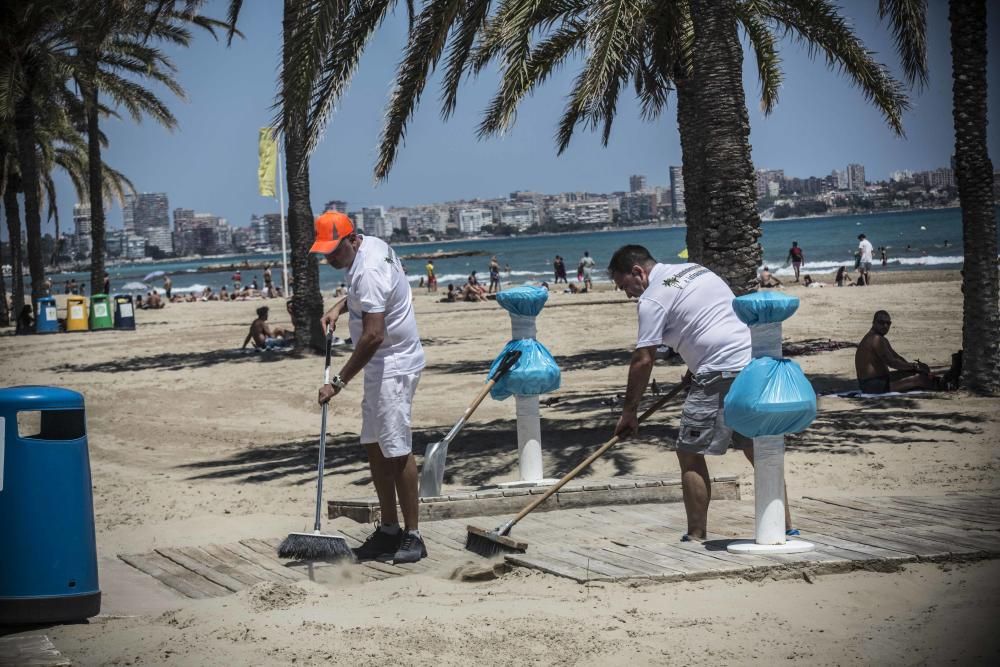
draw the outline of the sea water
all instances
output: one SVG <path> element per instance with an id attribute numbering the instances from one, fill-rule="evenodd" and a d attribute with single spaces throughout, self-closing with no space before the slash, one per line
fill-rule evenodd
<path id="1" fill-rule="evenodd" d="M 957 269 L 963 264 L 961 211 L 957 208 L 847 216 L 836 216 L 763 222 L 761 242 L 764 252 L 763 263 L 779 276 L 793 274 L 787 258 L 792 241 L 797 241 L 806 258 L 801 273 L 831 273 L 842 265 L 853 271 L 858 234 L 864 233 L 875 248 L 874 271 Z M 445 290 L 450 282 L 460 286 L 474 270 L 481 282 L 489 283 L 489 258 L 496 255 L 504 286 L 553 280 L 553 257 L 562 255 L 570 281 L 575 280 L 578 262 L 587 250 L 595 260 L 594 282 L 608 281 L 604 270 L 614 250 L 627 243 L 645 245 L 659 262 L 685 262 L 677 256 L 686 248 L 686 227 L 668 227 L 651 229 L 621 229 L 595 232 L 451 241 L 393 246 L 401 257 L 442 252 L 468 251 L 482 254 L 433 260 L 440 290 Z M 196 272 L 200 266 L 248 262 L 256 264 L 271 262 L 274 285 L 282 285 L 281 254 L 255 254 L 110 267 L 113 290 L 127 282 L 140 280 L 154 269 L 171 274 L 174 292 L 201 291 L 207 284 L 217 293 L 223 285 L 232 290 L 232 269 L 208 273 Z M 324 265 L 320 267 L 321 290 L 328 295 L 343 279 L 343 273 Z M 424 272 L 427 259 L 403 259 L 411 282 L 415 288 Z M 243 285 L 250 285 L 256 277 L 258 288 L 263 288 L 263 270 L 246 268 L 241 271 Z M 53 276 L 55 292 L 60 292 L 65 279 L 88 280 L 89 274 L 69 273 Z M 888 263 L 882 267 L 877 248 L 887 247 Z M 162 288 L 162 278 L 154 278 L 149 286 Z"/>

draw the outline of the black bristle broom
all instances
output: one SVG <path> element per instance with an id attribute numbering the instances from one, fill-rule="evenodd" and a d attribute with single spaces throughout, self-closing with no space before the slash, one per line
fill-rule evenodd
<path id="1" fill-rule="evenodd" d="M 515 517 L 493 530 L 488 530 L 473 526 L 467 526 L 466 549 L 484 557 L 492 557 L 501 553 L 525 553 L 528 543 L 510 538 L 509 533 L 514 526 L 585 469 L 609 449 L 619 442 L 620 436 L 614 436 L 571 471 L 525 507 Z M 679 384 L 659 399 L 637 419 L 640 424 L 671 400 L 684 388 L 685 384 Z"/>

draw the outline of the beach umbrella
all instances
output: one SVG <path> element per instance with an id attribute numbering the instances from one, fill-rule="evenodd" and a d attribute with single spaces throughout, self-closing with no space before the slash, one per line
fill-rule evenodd
<path id="1" fill-rule="evenodd" d="M 145 290 L 149 288 L 146 284 L 139 282 L 133 281 L 127 283 L 123 285 L 121 289 L 127 291 L 134 291 Z"/>
<path id="2" fill-rule="evenodd" d="M 143 278 L 143 282 L 147 282 L 154 278 L 160 277 L 166 275 L 165 271 L 159 270 L 161 271 L 155 271 L 150 273 Z"/>

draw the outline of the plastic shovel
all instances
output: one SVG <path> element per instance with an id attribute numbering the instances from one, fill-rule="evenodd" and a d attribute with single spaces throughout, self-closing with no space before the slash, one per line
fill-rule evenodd
<path id="1" fill-rule="evenodd" d="M 495 372 L 491 375 L 483 388 L 466 410 L 462 416 L 443 439 L 428 446 L 425 453 L 419 479 L 419 497 L 431 497 L 440 495 L 443 482 L 448 446 L 461 430 L 497 381 L 515 365 L 521 356 L 521 352 L 517 350 L 512 350 L 505 355 Z"/>

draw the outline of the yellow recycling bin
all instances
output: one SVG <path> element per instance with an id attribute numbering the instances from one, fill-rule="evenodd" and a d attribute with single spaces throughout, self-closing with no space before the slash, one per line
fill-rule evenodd
<path id="1" fill-rule="evenodd" d="M 66 331 L 86 331 L 89 329 L 88 324 L 88 310 L 86 297 L 73 295 L 67 298 L 67 306 Z"/>

